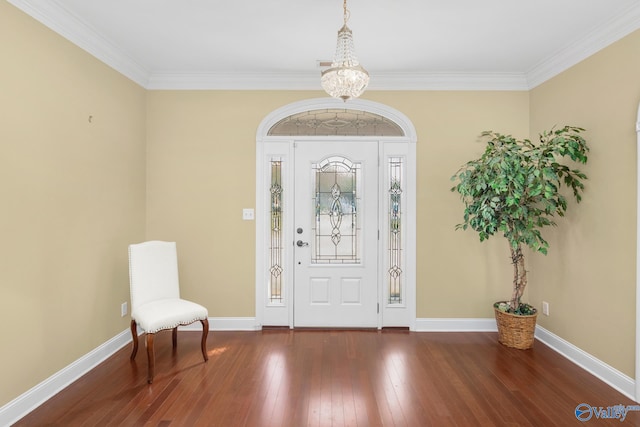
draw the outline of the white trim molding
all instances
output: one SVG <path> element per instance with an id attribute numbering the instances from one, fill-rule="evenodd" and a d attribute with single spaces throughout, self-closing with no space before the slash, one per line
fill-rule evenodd
<path id="1" fill-rule="evenodd" d="M 11 425 L 19 420 L 131 342 L 130 329 L 122 332 L 0 408 L 0 425 Z M 536 330 L 536 338 L 555 351 L 630 398 L 635 400 L 636 381 L 563 339 L 537 325 Z M 496 323 L 494 318 L 420 318 L 415 321 L 413 332 L 497 332 Z M 262 329 L 254 317 L 229 317 L 225 318 L 209 318 L 210 331 L 258 331 Z M 189 326 L 181 327 L 182 330 L 197 331 L 202 330 L 198 321 Z"/>
<path id="2" fill-rule="evenodd" d="M 636 30 L 640 27 L 640 3 L 636 2 L 615 17 L 593 31 L 585 37 L 561 48 L 549 57 L 544 59 L 527 71 L 528 88 L 532 89 L 552 78 Z"/>
<path id="3" fill-rule="evenodd" d="M 321 91 L 319 73 L 315 70 L 309 72 L 287 73 L 208 73 L 204 72 L 180 73 L 155 73 L 150 75 L 146 88 L 154 90 L 316 90 Z M 529 89 L 526 73 L 440 72 L 414 72 L 372 73 L 368 90 L 372 91 L 381 90 L 398 90 L 402 91 L 421 90 L 443 91 L 448 90 L 466 90 L 525 91 Z"/>
<path id="4" fill-rule="evenodd" d="M 636 319 L 635 324 L 636 328 L 635 347 L 635 400 L 640 402 L 640 103 L 638 109 L 636 127 L 637 137 L 636 150 L 637 154 L 636 167 L 637 190 L 636 199 L 637 206 L 636 215 L 636 275 Z"/>
<path id="5" fill-rule="evenodd" d="M 6 0 L 10 3 L 41 23 L 146 89 L 167 90 L 321 90 L 318 71 L 314 70 L 297 73 L 279 73 L 179 72 L 171 73 L 148 70 L 123 50 L 55 1 L 17 0 Z M 640 28 L 640 3 L 634 3 L 618 15 L 583 38 L 566 45 L 528 70 L 517 72 L 428 72 L 406 73 L 373 73 L 369 90 L 495 90 L 516 91 L 532 89 L 621 38 Z"/>
<path id="6" fill-rule="evenodd" d="M 12 0 L 6 0 L 11 4 L 24 12 L 47 27 L 123 75 L 144 88 L 148 85 L 150 72 L 128 55 L 121 49 L 103 36 L 76 16 L 72 14 L 58 3 L 54 1 Z"/>
<path id="7" fill-rule="evenodd" d="M 107 359 L 132 341 L 129 328 L 117 335 L 37 385 L 0 408 L 0 426 L 9 426 L 16 422 L 41 405 L 49 399 Z M 231 317 L 229 318 L 209 318 L 209 331 L 250 331 L 261 330 L 260 326 L 256 325 L 255 317 Z M 190 325 L 181 326 L 179 330 L 201 331 L 201 325 L 198 321 Z"/>
<path id="8" fill-rule="evenodd" d="M 537 325 L 535 332 L 535 336 L 538 340 L 583 369 L 633 400 L 638 401 L 635 392 L 637 381 L 628 376 L 560 337 Z M 416 320 L 415 332 L 498 332 L 494 318 L 422 318 Z"/>
<path id="9" fill-rule="evenodd" d="M 270 210 L 269 192 L 264 183 L 271 182 L 268 166 L 270 159 L 277 158 L 284 161 L 282 181 L 285 189 L 283 201 L 285 222 L 294 218 L 294 195 L 286 189 L 294 189 L 293 166 L 295 162 L 294 148 L 299 142 L 320 143 L 327 141 L 376 141 L 378 145 L 380 169 L 385 156 L 404 157 L 406 180 L 404 189 L 406 230 L 416 230 L 416 154 L 417 132 L 411 120 L 400 111 L 381 103 L 360 99 L 351 100 L 345 104 L 342 100 L 325 97 L 303 100 L 285 105 L 269 113 L 259 124 L 256 134 L 256 269 L 256 322 L 261 325 L 294 327 L 293 294 L 293 265 L 292 246 L 284 245 L 282 265 L 285 277 L 284 302 L 271 305 L 267 299 L 267 285 L 270 279 L 268 259 L 269 214 Z M 332 108 L 366 112 L 379 115 L 393 122 L 402 129 L 403 136 L 271 136 L 268 131 L 281 120 L 298 113 Z M 389 309 L 379 297 L 378 327 L 389 326 L 407 326 L 413 330 L 416 310 L 415 304 L 416 286 L 415 270 L 416 238 L 414 232 L 408 231 L 404 240 L 404 249 L 406 268 L 403 268 L 407 306 Z M 294 226 L 283 226 L 283 242 L 293 242 Z M 378 256 L 380 260 L 383 240 L 378 240 Z M 385 230 L 379 221 L 377 230 Z"/>
<path id="10" fill-rule="evenodd" d="M 403 129 L 406 139 L 412 143 L 417 143 L 417 135 L 416 130 L 411 120 L 404 114 L 398 110 L 384 104 L 368 100 L 358 98 L 350 100 L 347 104 L 343 100 L 327 97 L 302 100 L 291 103 L 283 106 L 269 113 L 261 122 L 258 127 L 256 134 L 257 144 L 268 138 L 279 140 L 284 137 L 268 137 L 267 135 L 270 128 L 283 118 L 300 112 L 331 108 L 355 110 L 360 110 L 380 115 L 394 122 Z M 294 139 L 294 137 L 289 137 L 286 139 Z"/>
<path id="11" fill-rule="evenodd" d="M 209 317 L 209 331 L 253 331 L 260 330 L 261 326 L 256 323 L 256 317 Z M 199 322 L 195 322 L 189 325 L 180 327 L 180 330 L 193 331 L 201 331 L 202 327 Z"/>
<path id="12" fill-rule="evenodd" d="M 497 332 L 496 322 L 494 318 L 420 318 L 416 320 L 414 331 L 419 332 Z"/>
<path id="13" fill-rule="evenodd" d="M 619 371 L 560 337 L 539 326 L 536 326 L 536 338 L 549 347 L 593 375 L 628 397 L 637 401 L 635 397 L 635 390 L 636 382 L 630 377 Z"/>
<path id="14" fill-rule="evenodd" d="M 59 392 L 111 356 L 131 341 L 130 330 L 127 329 L 80 358 L 37 385 L 0 408 L 0 426 L 9 426 L 25 416 Z"/>

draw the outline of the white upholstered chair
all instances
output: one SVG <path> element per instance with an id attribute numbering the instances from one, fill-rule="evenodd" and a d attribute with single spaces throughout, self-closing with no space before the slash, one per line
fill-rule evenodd
<path id="1" fill-rule="evenodd" d="M 135 360 L 138 348 L 137 324 L 145 333 L 148 363 L 148 384 L 153 382 L 155 368 L 154 345 L 154 336 L 158 331 L 172 329 L 173 348 L 177 347 L 177 329 L 179 325 L 187 325 L 197 321 L 201 322 L 203 327 L 201 345 L 202 354 L 206 363 L 208 359 L 206 348 L 206 343 L 209 327 L 207 309 L 201 305 L 180 298 L 176 244 L 175 242 L 151 241 L 129 245 L 129 261 L 131 312 L 131 329 L 133 344 L 131 360 Z"/>

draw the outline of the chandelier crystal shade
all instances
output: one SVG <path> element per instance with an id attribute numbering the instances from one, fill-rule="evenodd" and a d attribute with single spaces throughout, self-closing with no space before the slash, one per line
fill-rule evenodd
<path id="1" fill-rule="evenodd" d="M 346 7 L 346 0 L 344 0 L 344 24 L 338 32 L 337 44 L 335 56 L 330 68 L 322 72 L 321 77 L 321 84 L 324 90 L 331 96 L 346 101 L 350 99 L 359 97 L 365 90 L 369 82 L 369 73 L 360 65 L 355 53 L 352 32 L 347 25 L 349 13 Z"/>

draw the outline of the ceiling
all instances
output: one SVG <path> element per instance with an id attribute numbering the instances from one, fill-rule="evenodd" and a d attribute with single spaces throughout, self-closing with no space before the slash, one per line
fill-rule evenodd
<path id="1" fill-rule="evenodd" d="M 7 0 L 14 5 L 144 87 L 151 89 L 320 89 L 318 61 L 331 60 L 334 54 L 337 32 L 343 23 L 342 0 L 94 0 Z M 469 89 L 525 90 L 534 87 L 640 27 L 640 1 L 634 0 L 348 0 L 351 16 L 347 24 L 352 29 L 357 56 L 371 75 L 370 89 L 420 90 Z"/>

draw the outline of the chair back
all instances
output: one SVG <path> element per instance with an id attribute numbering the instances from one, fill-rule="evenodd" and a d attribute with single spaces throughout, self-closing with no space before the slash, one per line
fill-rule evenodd
<path id="1" fill-rule="evenodd" d="M 180 297 L 176 246 L 176 242 L 152 241 L 129 245 L 129 266 L 131 307 L 132 311 L 142 304 L 160 299 Z"/>

